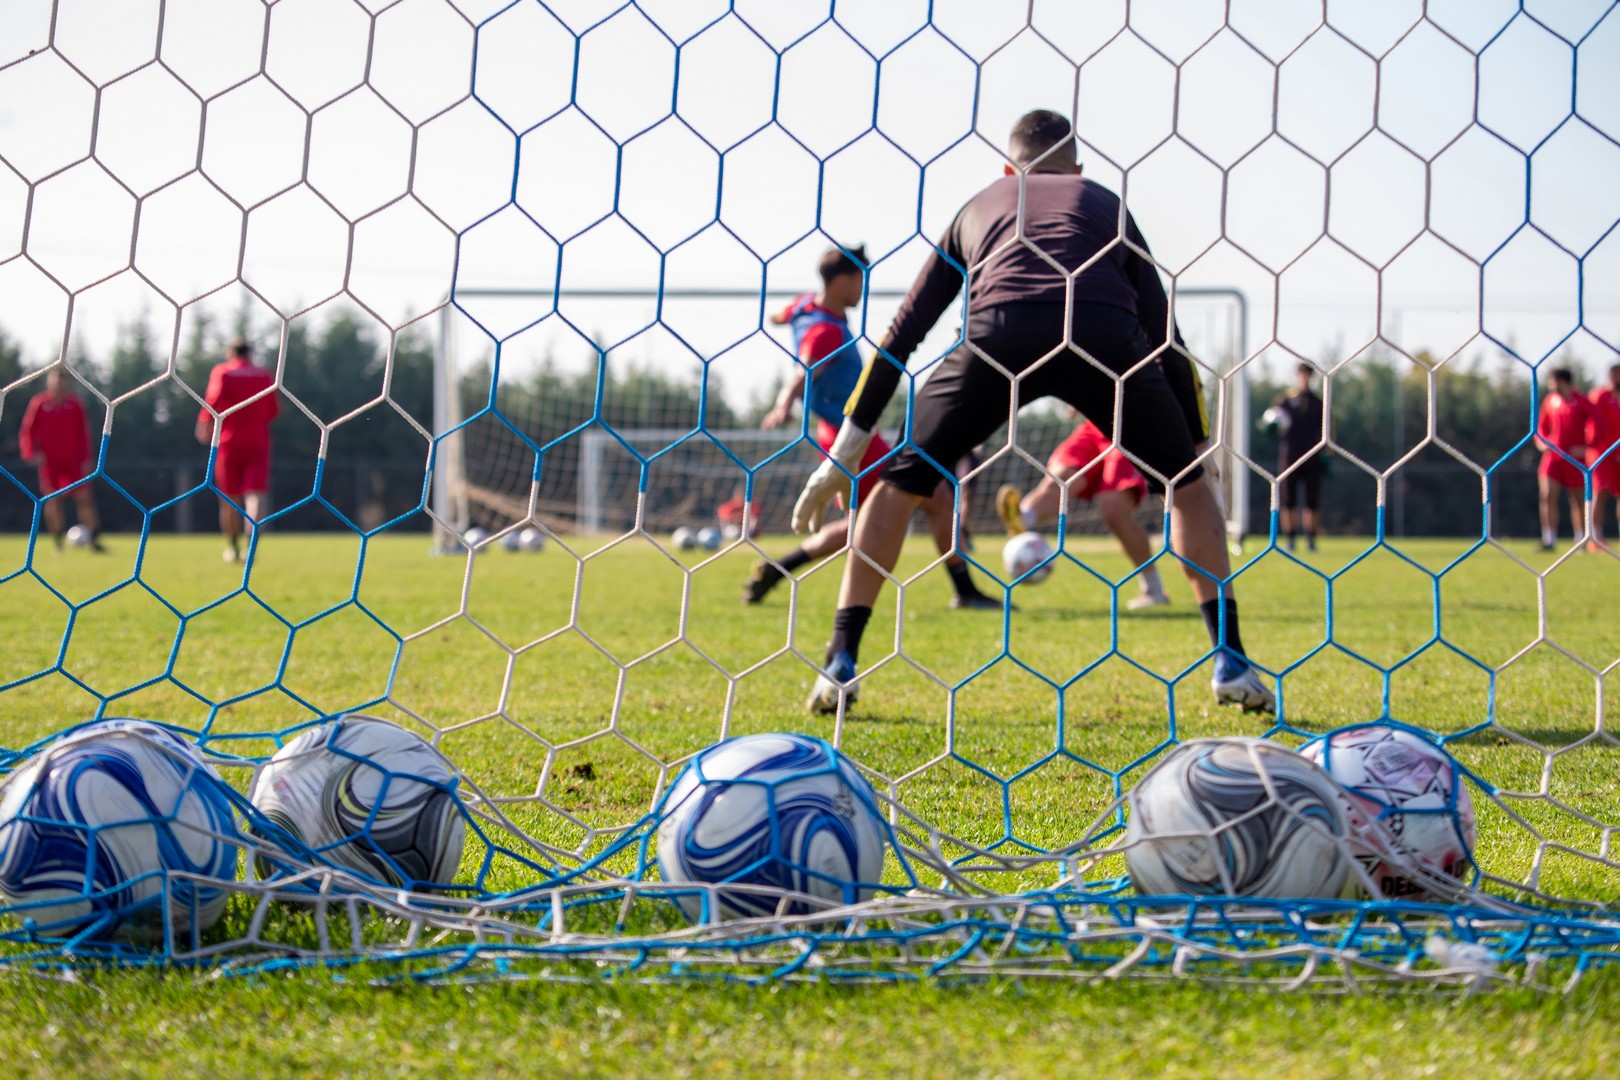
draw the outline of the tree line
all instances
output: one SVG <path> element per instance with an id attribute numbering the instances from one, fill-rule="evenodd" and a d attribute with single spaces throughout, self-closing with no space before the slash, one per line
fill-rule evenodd
<path id="1" fill-rule="evenodd" d="M 299 506 L 283 523 L 289 529 L 343 528 L 343 517 L 368 528 L 388 522 L 419 530 L 429 526 L 420 509 L 429 445 L 416 426 L 429 431 L 433 414 L 433 343 L 414 328 L 391 336 L 357 312 L 341 310 L 321 320 L 297 319 L 286 330 L 283 384 L 316 419 L 286 401 L 274 428 L 273 506 Z M 771 392 L 737 403 L 698 365 L 673 371 L 594 350 L 567 365 L 552 357 L 503 357 L 497 378 L 493 351 L 467 366 L 460 379 L 464 458 L 470 483 L 524 501 L 533 475 L 540 476 L 544 504 L 565 515 L 578 498 L 579 438 L 545 446 L 595 417 L 616 428 L 754 428 L 770 405 Z M 1415 362 L 1363 359 L 1333 375 L 1330 402 L 1334 444 L 1378 471 L 1387 468 L 1428 433 L 1432 385 L 1434 436 L 1468 460 L 1495 469 L 1490 489 L 1494 527 L 1505 536 L 1535 532 L 1533 420 L 1534 401 L 1526 368 L 1505 357 L 1482 357 L 1438 367 L 1422 353 Z M 102 489 L 100 500 L 109 529 L 139 529 L 143 509 L 154 510 L 203 483 L 207 452 L 194 438 L 197 404 L 166 374 L 170 350 L 143 317 L 121 327 L 104 357 L 70 345 L 70 367 L 108 400 L 145 388 L 116 406 L 104 468 L 107 479 L 128 494 Z M 1388 484 L 1389 527 L 1413 536 L 1478 533 L 1485 504 L 1475 472 L 1433 445 L 1405 463 Z M 233 319 L 202 315 L 190 321 L 174 358 L 175 375 L 200 395 L 227 339 L 240 334 L 252 341 L 262 362 L 274 363 L 283 343 L 243 312 Z M 1326 488 L 1323 525 L 1330 531 L 1368 534 L 1376 528 L 1376 480 L 1345 455 L 1334 455 Z M 34 477 L 18 458 L 18 430 L 27 398 L 43 386 L 33 382 L 8 394 L 0 411 L 0 465 L 32 490 Z M 153 528 L 210 527 L 213 496 L 204 492 L 156 512 Z M 10 484 L 0 496 L 0 530 L 26 529 L 33 506 Z M 0 331 L 0 386 L 12 384 L 30 369 L 16 342 Z M 1275 468 L 1276 436 L 1257 427 L 1251 433 L 1250 457 L 1264 469 Z M 1251 488 L 1251 523 L 1263 531 L 1269 511 L 1270 487 L 1258 476 Z M 1258 378 L 1251 386 L 1251 412 L 1256 418 L 1286 384 Z M 383 396 L 386 375 L 387 400 L 328 430 L 326 468 L 316 483 L 323 428 Z M 1057 417 L 1022 428 L 1042 444 L 1061 437 L 1067 422 Z M 81 394 L 98 432 L 104 412 L 91 395 Z M 1039 458 L 1050 447 L 1029 447 Z"/>

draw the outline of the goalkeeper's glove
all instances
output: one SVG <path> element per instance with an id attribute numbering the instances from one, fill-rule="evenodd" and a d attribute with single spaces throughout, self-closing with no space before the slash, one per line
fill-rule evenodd
<path id="1" fill-rule="evenodd" d="M 809 476 L 794 506 L 791 524 L 795 532 L 802 535 L 818 531 L 823 523 L 827 503 L 836 495 L 850 492 L 851 476 L 858 472 L 860 464 L 873 437 L 873 432 L 860 429 L 851 419 L 845 418 L 828 452 L 828 456 Z"/>

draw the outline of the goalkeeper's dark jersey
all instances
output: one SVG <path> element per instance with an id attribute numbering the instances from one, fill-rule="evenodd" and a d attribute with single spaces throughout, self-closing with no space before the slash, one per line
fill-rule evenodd
<path id="1" fill-rule="evenodd" d="M 990 184 L 960 209 L 903 301 L 880 348 L 893 362 L 873 361 L 846 410 L 857 424 L 870 431 L 899 382 L 899 371 L 968 281 L 968 305 L 974 311 L 1005 304 L 1049 303 L 1062 306 L 1068 299 L 1068 275 L 1084 266 L 1073 281 L 1073 303 L 1114 306 L 1136 314 L 1154 350 L 1163 346 L 1170 324 L 1168 302 L 1142 234 L 1114 192 L 1077 174 L 1033 173 L 1022 179 L 1009 175 Z M 1198 379 L 1185 357 L 1172 350 L 1160 357 L 1167 376 L 1197 440 L 1208 436 Z"/>
<path id="2" fill-rule="evenodd" d="M 1324 425 L 1324 408 L 1322 399 L 1312 391 L 1294 389 L 1278 398 L 1274 406 L 1288 414 L 1290 422 L 1286 433 L 1281 440 L 1279 451 L 1282 466 L 1286 467 L 1316 452 L 1322 440 Z"/>

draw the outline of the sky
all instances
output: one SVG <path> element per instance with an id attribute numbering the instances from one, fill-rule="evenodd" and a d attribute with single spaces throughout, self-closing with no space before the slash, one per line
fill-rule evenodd
<path id="1" fill-rule="evenodd" d="M 34 365 L 56 359 L 70 339 L 104 352 L 117 326 L 143 313 L 173 343 L 202 311 L 226 316 L 249 304 L 267 336 L 284 318 L 322 319 L 339 304 L 362 303 L 383 335 L 414 322 L 437 334 L 436 309 L 455 294 L 454 353 L 463 364 L 500 346 L 505 377 L 518 378 L 543 356 L 578 365 L 599 339 L 618 357 L 694 371 L 705 360 L 739 401 L 780 379 L 786 361 L 755 300 L 598 300 L 591 290 L 811 289 L 816 258 L 829 242 L 864 243 L 875 262 L 858 330 L 875 341 L 929 248 L 964 200 L 1001 173 L 1007 128 L 1022 111 L 1047 106 L 1076 116 L 1086 174 L 1123 193 L 1174 288 L 1240 290 L 1248 301 L 1247 347 L 1257 369 L 1276 375 L 1295 360 L 1364 362 L 1376 338 L 1403 352 L 1469 357 L 1507 345 L 1528 363 L 1567 349 L 1596 371 L 1620 338 L 1620 13 L 1605 2 L 1507 3 L 1488 0 L 1285 2 L 1158 0 L 1127 6 L 1107 0 L 893 0 L 889 2 L 516 0 L 6 0 L 0 10 L 0 324 Z M 1217 364 L 1233 339 L 1225 302 L 1188 295 L 1179 306 L 1195 350 Z M 957 324 L 947 319 L 916 363 L 948 351 Z M 519 299 L 476 295 L 481 289 L 534 290 Z"/>

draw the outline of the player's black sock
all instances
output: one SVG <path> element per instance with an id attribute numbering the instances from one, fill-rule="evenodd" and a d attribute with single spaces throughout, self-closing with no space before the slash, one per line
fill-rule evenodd
<path id="1" fill-rule="evenodd" d="M 779 560 L 784 572 L 790 572 L 813 561 L 815 557 L 808 554 L 801 546 Z"/>
<path id="2" fill-rule="evenodd" d="M 965 597 L 979 596 L 983 595 L 977 588 L 972 579 L 968 564 L 964 563 L 947 564 L 947 568 L 957 595 Z"/>
<path id="3" fill-rule="evenodd" d="M 829 663 L 838 652 L 848 652 L 852 659 L 858 659 L 858 655 L 861 639 L 872 614 L 872 607 L 853 606 L 838 609 L 835 616 L 832 638 L 828 645 L 826 658 Z"/>
<path id="4" fill-rule="evenodd" d="M 1223 600 L 1217 599 L 1200 603 L 1200 611 L 1204 619 L 1212 646 L 1221 647 L 1221 628 L 1220 623 L 1224 604 L 1225 630 L 1225 650 L 1240 656 L 1247 656 L 1242 643 L 1239 627 L 1237 604 L 1236 599 L 1228 597 Z"/>

